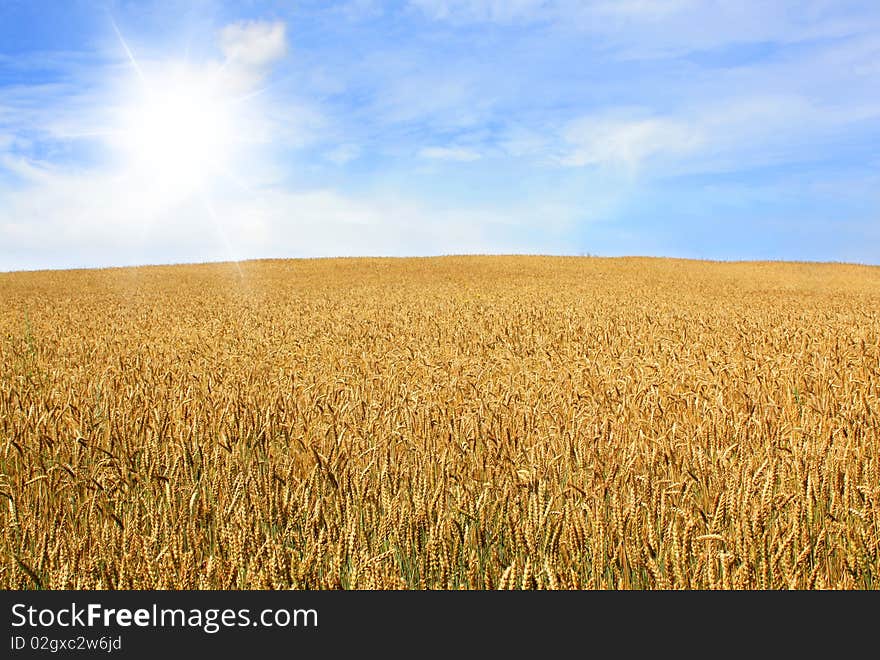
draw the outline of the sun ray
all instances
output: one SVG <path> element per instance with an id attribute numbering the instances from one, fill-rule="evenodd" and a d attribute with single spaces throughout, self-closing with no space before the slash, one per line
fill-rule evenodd
<path id="1" fill-rule="evenodd" d="M 226 251 L 229 261 L 233 262 L 236 268 L 240 280 L 245 286 L 247 283 L 240 265 L 240 260 L 233 250 L 231 242 L 217 215 L 213 205 L 207 195 L 202 192 L 200 198 L 211 219 L 212 223 L 220 238 Z"/>
<path id="2" fill-rule="evenodd" d="M 133 54 L 114 19 L 110 16 L 110 21 L 115 33 L 131 64 L 135 70 L 143 85 L 147 88 L 147 81 L 139 64 Z"/>

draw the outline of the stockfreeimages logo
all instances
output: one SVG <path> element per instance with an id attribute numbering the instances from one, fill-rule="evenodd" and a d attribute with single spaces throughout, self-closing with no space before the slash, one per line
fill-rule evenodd
<path id="1" fill-rule="evenodd" d="M 150 628 L 197 628 L 208 634 L 214 634 L 225 628 L 257 627 L 270 628 L 318 628 L 318 612 L 314 609 L 264 609 L 255 614 L 249 609 L 160 608 L 155 603 L 149 608 L 106 608 L 99 603 L 90 603 L 84 606 L 73 603 L 62 608 L 38 608 L 21 603 L 12 605 L 12 627 L 37 629 L 58 627 L 65 628 L 128 628 L 133 627 Z"/>

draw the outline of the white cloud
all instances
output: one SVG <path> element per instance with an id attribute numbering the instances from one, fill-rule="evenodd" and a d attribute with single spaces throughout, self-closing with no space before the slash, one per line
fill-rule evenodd
<path id="1" fill-rule="evenodd" d="M 841 132 L 856 122 L 880 118 L 880 103 L 834 105 L 820 104 L 804 96 L 793 94 L 757 94 L 752 96 L 704 104 L 691 110 L 691 120 L 704 138 L 696 152 L 680 160 L 675 169 L 682 172 L 706 172 L 733 171 L 755 167 L 814 160 L 835 143 Z"/>
<path id="2" fill-rule="evenodd" d="M 361 152 L 360 146 L 355 144 L 343 144 L 335 147 L 324 154 L 324 158 L 328 161 L 337 165 L 343 165 L 356 159 L 360 156 Z"/>
<path id="3" fill-rule="evenodd" d="M 495 97 L 484 89 L 477 75 L 449 70 L 434 70 L 424 71 L 414 66 L 394 65 L 402 68 L 383 80 L 383 88 L 371 109 L 372 119 L 388 124 L 398 124 L 410 122 L 425 122 L 438 131 L 462 128 L 478 124 L 491 114 Z"/>
<path id="4" fill-rule="evenodd" d="M 467 162 L 479 160 L 482 157 L 480 153 L 474 150 L 462 147 L 427 147 L 419 150 L 419 156 L 426 159 L 462 162 Z"/>
<path id="5" fill-rule="evenodd" d="M 622 118 L 607 116 L 586 116 L 570 122 L 563 132 L 564 141 L 568 145 L 567 152 L 559 159 L 563 164 L 572 166 L 603 165 L 622 166 L 631 172 L 639 169 L 643 162 L 656 156 L 688 153 L 698 148 L 702 141 L 700 130 L 683 122 L 666 118 L 649 117 L 643 118 Z"/>
<path id="6" fill-rule="evenodd" d="M 76 137 L 83 134 L 98 132 L 101 127 L 101 116 L 88 116 L 100 114 L 95 107 L 95 99 L 89 90 L 76 89 L 70 84 L 53 83 L 49 84 L 19 85 L 3 86 L 0 101 L 0 131 L 16 136 L 16 141 L 25 141 L 36 138 L 40 133 L 59 138 Z"/>
<path id="7" fill-rule="evenodd" d="M 284 22 L 247 21 L 230 24 L 223 28 L 220 33 L 221 49 L 228 60 L 239 65 L 257 68 L 262 68 L 274 62 L 284 56 L 287 50 L 286 31 L 286 26 Z"/>
<path id="8" fill-rule="evenodd" d="M 547 229 L 540 240 L 528 235 L 536 220 L 534 209 L 520 209 L 517 213 L 502 209 L 462 206 L 440 207 L 393 192 L 363 196 L 347 195 L 331 189 L 320 189 L 298 192 L 270 188 L 255 196 L 228 201 L 224 206 L 219 219 L 241 258 L 269 255 L 278 256 L 329 256 L 386 255 L 393 256 L 488 252 L 525 252 L 559 250 L 563 241 Z M 547 216 L 547 226 L 561 230 L 571 222 L 564 209 L 551 209 L 557 213 Z"/>
<path id="9" fill-rule="evenodd" d="M 631 174 L 648 170 L 669 174 L 722 172 L 815 159 L 823 144 L 828 145 L 850 124 L 880 118 L 880 103 L 820 105 L 803 96 L 791 94 L 758 94 L 751 96 L 695 104 L 674 114 L 658 115 L 635 109 L 622 109 L 584 116 L 567 123 L 559 133 L 557 164 L 578 167 L 591 166 L 618 167 Z"/>
<path id="10" fill-rule="evenodd" d="M 244 189 L 220 184 L 210 194 L 172 199 L 151 189 L 150 183 L 107 172 L 69 173 L 28 163 L 6 163 L 26 178 L 26 186 L 0 190 L 0 270 L 225 260 L 271 257 L 434 254 L 487 252 L 557 252 L 565 249 L 561 232 L 573 222 L 572 208 L 544 204 L 531 208 L 503 209 L 475 206 L 437 206 L 393 192 L 353 195 L 326 188 L 292 191 L 273 186 Z M 537 241 L 532 233 L 539 221 L 543 232 Z"/>
<path id="11" fill-rule="evenodd" d="M 547 129 L 539 130 L 518 125 L 513 125 L 499 139 L 498 146 L 507 154 L 514 157 L 532 156 L 546 153 L 551 138 Z"/>

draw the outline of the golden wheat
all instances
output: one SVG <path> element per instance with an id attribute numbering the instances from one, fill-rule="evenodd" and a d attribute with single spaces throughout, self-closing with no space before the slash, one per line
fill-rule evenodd
<path id="1" fill-rule="evenodd" d="M 0 586 L 7 589 L 550 588 L 877 588 L 880 583 L 880 267 L 787 263 L 705 263 L 674 260 L 523 257 L 451 257 L 434 259 L 301 260 L 0 275 Z"/>

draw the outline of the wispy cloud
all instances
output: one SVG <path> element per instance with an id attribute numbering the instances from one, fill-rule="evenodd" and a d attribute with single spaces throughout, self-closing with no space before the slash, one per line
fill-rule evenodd
<path id="1" fill-rule="evenodd" d="M 559 163 L 569 166 L 605 166 L 620 167 L 631 175 L 645 171 L 653 174 L 678 175 L 686 173 L 706 173 L 741 170 L 772 165 L 813 161 L 822 156 L 821 149 L 861 122 L 880 120 L 880 104 L 836 106 L 818 105 L 801 96 L 766 94 L 690 107 L 672 115 L 653 115 L 644 109 L 608 110 L 600 114 L 583 116 L 568 123 L 561 132 Z"/>
<path id="2" fill-rule="evenodd" d="M 171 204 L 156 202 L 164 198 L 145 187 L 109 174 L 84 175 L 28 169 L 28 186 L 11 191 L 0 191 L 0 243 L 16 245 L 16 252 L 0 251 L 0 271 L 22 268 L 101 266 L 177 261 L 234 260 L 272 256 L 380 255 L 433 254 L 484 252 L 564 252 L 563 231 L 571 221 L 569 209 L 551 207 L 513 211 L 457 204 L 437 207 L 418 199 L 393 194 L 349 195 L 327 188 L 296 192 L 275 186 L 249 190 L 231 189 L 213 194 L 210 206 L 196 198 L 178 199 Z M 530 230 L 536 213 L 541 212 L 547 225 L 558 229 L 537 236 Z"/>
<path id="3" fill-rule="evenodd" d="M 464 147 L 427 147 L 419 150 L 419 156 L 426 159 L 451 161 L 460 162 L 469 162 L 478 160 L 483 157 L 478 151 Z"/>
<path id="4" fill-rule="evenodd" d="M 693 7 L 697 3 L 693 0 L 596 0 L 586 2 L 567 0 L 410 0 L 410 6 L 434 20 L 443 20 L 455 22 L 496 22 L 500 23 L 521 22 L 557 22 L 588 17 L 653 21 Z"/>
<path id="5" fill-rule="evenodd" d="M 343 165 L 357 159 L 361 153 L 361 147 L 356 144 L 347 143 L 336 146 L 325 152 L 324 157 L 327 160 L 337 165 Z"/>
<path id="6" fill-rule="evenodd" d="M 606 116 L 589 116 L 576 119 L 565 128 L 563 136 L 570 149 L 561 159 L 562 164 L 578 166 L 593 165 L 622 165 L 629 173 L 635 173 L 646 160 L 663 155 L 680 155 L 695 151 L 704 139 L 699 129 L 684 122 L 663 118 L 648 117 L 642 118 L 621 118 L 610 114 Z"/>
<path id="7" fill-rule="evenodd" d="M 264 21 L 248 21 L 235 23 L 225 26 L 220 33 L 220 45 L 228 63 L 262 68 L 282 58 L 287 53 L 286 24 L 281 21 L 268 22 Z"/>

